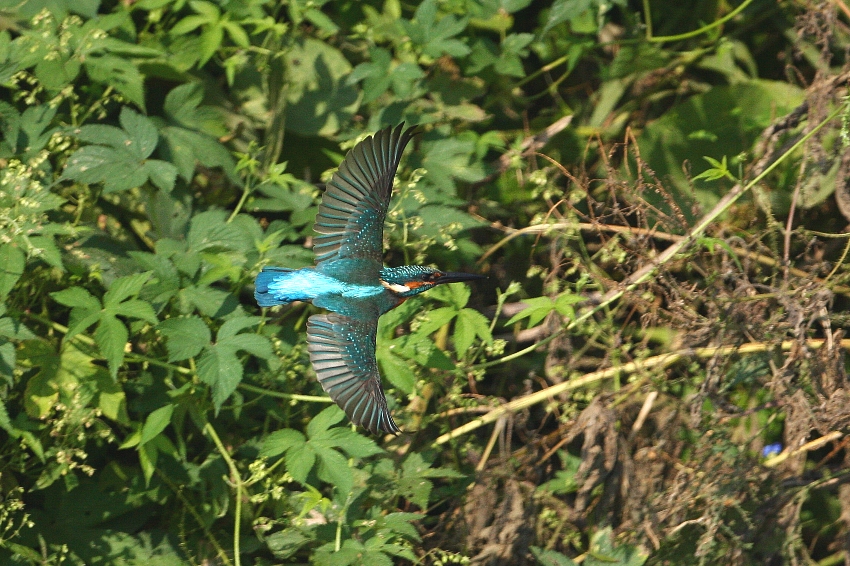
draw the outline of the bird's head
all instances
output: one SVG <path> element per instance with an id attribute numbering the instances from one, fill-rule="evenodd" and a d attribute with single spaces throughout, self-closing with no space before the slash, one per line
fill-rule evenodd
<path id="1" fill-rule="evenodd" d="M 421 293 L 443 283 L 461 282 L 487 278 L 485 276 L 474 274 L 458 272 L 447 272 L 425 266 L 404 266 L 393 268 L 386 267 L 381 270 L 380 281 L 383 286 L 400 298 L 407 298 Z"/>

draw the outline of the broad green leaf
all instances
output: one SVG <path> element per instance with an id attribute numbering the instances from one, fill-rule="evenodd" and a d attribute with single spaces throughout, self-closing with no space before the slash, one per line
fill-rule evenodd
<path id="1" fill-rule="evenodd" d="M 488 343 L 492 343 L 492 335 L 489 328 L 489 322 L 485 316 L 478 312 L 472 309 L 464 308 L 458 314 L 455 324 L 455 328 L 453 337 L 455 342 L 455 348 L 458 356 L 462 357 L 472 345 L 476 335 L 484 341 Z"/>
<path id="2" fill-rule="evenodd" d="M 205 349 L 197 363 L 197 370 L 199 378 L 204 382 L 211 386 L 214 405 L 218 411 L 224 402 L 235 390 L 242 378 L 243 368 L 233 349 L 213 345 Z"/>
<path id="3" fill-rule="evenodd" d="M 95 81 L 112 86 L 140 108 L 145 109 L 145 101 L 143 84 L 144 78 L 132 61 L 126 58 L 109 55 L 91 56 L 86 58 L 85 63 L 86 70 L 90 77 Z"/>
<path id="4" fill-rule="evenodd" d="M 450 322 L 453 318 L 457 316 L 459 307 L 440 307 L 428 310 L 424 315 L 423 320 L 417 328 L 414 333 L 429 336 Z M 452 295 L 453 299 L 456 296 Z"/>
<path id="5" fill-rule="evenodd" d="M 352 457 L 357 458 L 364 458 L 384 452 L 371 438 L 364 436 L 346 427 L 336 427 L 327 431 L 327 434 L 323 435 L 322 441 L 324 445 L 331 447 L 339 447 Z"/>
<path id="6" fill-rule="evenodd" d="M 125 348 L 129 337 L 126 326 L 119 320 L 111 316 L 103 316 L 100 321 L 94 335 L 95 341 L 107 361 L 112 378 L 117 378 L 117 372 L 123 361 Z"/>
<path id="7" fill-rule="evenodd" d="M 292 476 L 294 480 L 305 485 L 307 476 L 315 464 L 316 456 L 315 452 L 309 443 L 299 444 L 287 450 L 285 461 L 287 470 Z"/>
<path id="8" fill-rule="evenodd" d="M 151 278 L 151 272 L 144 272 L 123 277 L 115 280 L 103 296 L 103 304 L 105 308 L 113 307 L 131 297 L 137 296 L 146 282 Z"/>
<path id="9" fill-rule="evenodd" d="M 341 421 L 345 415 L 341 408 L 334 404 L 324 409 L 308 423 L 306 431 L 309 438 L 322 436 L 331 426 Z"/>
<path id="10" fill-rule="evenodd" d="M 239 250 L 243 241 L 237 227 L 227 223 L 227 216 L 225 212 L 220 210 L 212 210 L 195 215 L 191 221 L 187 241 L 191 250 L 198 252 L 216 248 L 232 250 Z"/>
<path id="11" fill-rule="evenodd" d="M 577 566 L 577 563 L 568 557 L 558 552 L 534 546 L 529 547 L 540 566 Z"/>
<path id="12" fill-rule="evenodd" d="M 174 405 L 167 405 L 155 410 L 148 415 L 142 428 L 139 444 L 140 446 L 144 445 L 162 432 L 169 424 L 174 411 Z"/>
<path id="13" fill-rule="evenodd" d="M 244 316 L 228 320 L 222 325 L 217 334 L 218 340 L 221 341 L 236 336 L 238 332 L 247 328 L 257 325 L 263 320 L 262 317 L 248 317 Z"/>
<path id="14" fill-rule="evenodd" d="M 103 183 L 105 193 L 127 190 L 140 186 L 150 179 L 153 184 L 164 190 L 172 190 L 177 171 L 170 163 L 148 158 L 156 145 L 158 138 L 155 128 L 149 119 L 124 107 L 120 117 L 124 130 L 108 126 L 99 125 L 83 126 L 79 131 L 79 139 L 90 140 L 98 144 L 86 146 L 76 151 L 69 159 L 64 172 L 65 177 L 84 183 Z M 128 125 L 135 130 L 127 130 Z"/>
<path id="15" fill-rule="evenodd" d="M 156 128 L 150 120 L 142 115 L 126 107 L 123 107 L 119 117 L 119 121 L 123 129 L 131 135 L 131 142 L 125 146 L 140 159 L 146 158 L 152 154 L 157 144 L 159 137 Z"/>
<path id="16" fill-rule="evenodd" d="M 99 309 L 94 311 L 82 308 L 75 308 L 70 313 L 68 331 L 65 336 L 65 340 L 68 341 L 79 333 L 87 329 L 100 320 L 103 312 Z"/>
<path id="17" fill-rule="evenodd" d="M 359 106 L 359 91 L 345 82 L 352 71 L 351 65 L 343 54 L 330 44 L 313 39 L 307 38 L 290 45 L 283 54 L 284 61 L 286 92 L 286 129 L 305 136 L 329 136 L 338 132 L 340 128 L 347 124 Z"/>
<path id="18" fill-rule="evenodd" d="M 50 293 L 50 296 L 59 303 L 71 307 L 77 307 L 90 310 L 101 310 L 101 302 L 86 290 L 80 287 L 71 287 L 60 291 Z"/>
<path id="19" fill-rule="evenodd" d="M 350 493 L 353 485 L 354 477 L 353 473 L 345 457 L 337 451 L 312 441 L 311 445 L 318 459 L 319 463 L 317 474 L 319 478 L 334 486 L 339 492 L 345 496 Z"/>
<path id="20" fill-rule="evenodd" d="M 13 288 L 23 273 L 26 261 L 24 254 L 19 248 L 11 244 L 4 244 L 0 246 L 0 299 L 5 298 Z"/>
<path id="21" fill-rule="evenodd" d="M 202 319 L 196 316 L 167 319 L 159 324 L 158 328 L 167 339 L 166 346 L 169 353 L 169 362 L 179 361 L 197 356 L 211 341 L 211 332 Z"/>
<path id="22" fill-rule="evenodd" d="M 109 309 L 113 314 L 145 321 L 155 325 L 158 321 L 156 314 L 151 304 L 146 301 L 137 299 L 131 299 Z"/>
<path id="23" fill-rule="evenodd" d="M 243 333 L 223 340 L 219 339 L 219 344 L 224 345 L 236 351 L 242 350 L 262 359 L 269 359 L 274 357 L 272 345 L 267 337 L 255 334 Z"/>
<path id="24" fill-rule="evenodd" d="M 282 454 L 292 448 L 306 443 L 306 439 L 301 432 L 291 429 L 281 429 L 271 433 L 266 437 L 260 450 L 260 457 L 271 458 Z"/>
<path id="25" fill-rule="evenodd" d="M 390 343 L 389 347 L 383 345 L 379 345 L 376 356 L 381 368 L 381 375 L 395 387 L 404 393 L 408 395 L 413 393 L 416 380 L 416 373 L 411 365 L 410 361 L 397 355 L 390 348 L 396 345 Z"/>
<path id="26" fill-rule="evenodd" d="M 528 328 L 534 326 L 544 319 L 547 315 L 555 309 L 555 303 L 548 297 L 538 297 L 522 300 L 526 308 L 513 316 L 504 325 L 509 326 L 525 318 L 529 318 Z"/>

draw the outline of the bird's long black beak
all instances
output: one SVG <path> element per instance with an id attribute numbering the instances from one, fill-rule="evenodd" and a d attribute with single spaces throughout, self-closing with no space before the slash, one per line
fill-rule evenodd
<path id="1" fill-rule="evenodd" d="M 471 281 L 476 280 L 486 279 L 487 277 L 483 275 L 459 272 L 444 272 L 436 281 L 438 284 Z"/>

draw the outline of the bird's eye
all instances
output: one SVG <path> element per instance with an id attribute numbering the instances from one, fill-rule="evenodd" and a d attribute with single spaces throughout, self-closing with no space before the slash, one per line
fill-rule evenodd
<path id="1" fill-rule="evenodd" d="M 438 276 L 436 273 L 427 273 L 423 274 L 422 279 L 425 282 L 434 282 Z"/>

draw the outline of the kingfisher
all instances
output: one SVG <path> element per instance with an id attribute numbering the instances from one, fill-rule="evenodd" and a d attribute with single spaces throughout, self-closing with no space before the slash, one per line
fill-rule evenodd
<path id="1" fill-rule="evenodd" d="M 331 313 L 310 316 L 307 323 L 307 342 L 311 364 L 323 389 L 344 411 L 350 420 L 373 434 L 401 432 L 388 409 L 376 358 L 376 336 L 379 317 L 408 299 L 440 284 L 484 279 L 483 275 L 444 271 L 426 266 L 387 267 L 383 263 L 383 229 L 392 192 L 394 178 L 404 149 L 418 131 L 416 125 L 405 130 L 403 122 L 394 129 L 387 127 L 361 141 L 348 152 L 325 189 L 313 229 L 319 234 L 314 240 L 315 267 L 296 269 L 264 267 L 255 280 L 255 297 L 261 308 L 308 300 Z"/>

